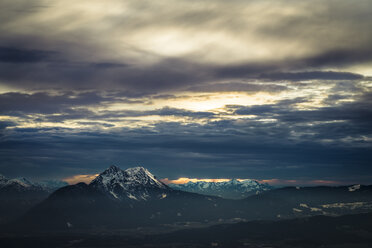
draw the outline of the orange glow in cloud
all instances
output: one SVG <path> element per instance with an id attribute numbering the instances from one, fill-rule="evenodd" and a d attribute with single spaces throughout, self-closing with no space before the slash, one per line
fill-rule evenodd
<path id="1" fill-rule="evenodd" d="M 89 183 L 100 174 L 82 174 L 80 175 L 76 175 L 69 177 L 63 179 L 63 182 L 64 181 L 71 185 L 74 184 L 81 182 Z"/>
<path id="2" fill-rule="evenodd" d="M 189 178 L 184 177 L 173 180 L 169 180 L 168 178 L 161 179 L 162 182 L 166 184 L 183 184 L 187 183 L 191 181 L 192 182 L 198 182 L 202 181 L 207 182 L 226 182 L 232 180 L 230 179 L 205 179 Z"/>
<path id="3" fill-rule="evenodd" d="M 336 181 L 328 180 L 302 180 L 280 179 L 266 179 L 260 180 L 252 179 L 250 180 L 255 180 L 259 182 L 260 183 L 267 183 L 274 186 L 274 185 L 281 186 L 287 185 L 290 186 L 290 185 L 295 186 L 303 186 L 324 185 L 338 185 L 345 184 L 345 182 Z M 182 178 L 175 179 L 171 179 L 165 178 L 160 180 L 166 184 L 184 184 L 190 182 L 198 182 L 202 181 L 207 182 L 226 182 L 231 180 L 233 179 L 203 179 L 193 178 L 182 177 Z M 248 180 L 246 179 L 236 179 L 239 181 Z"/>
<path id="4" fill-rule="evenodd" d="M 282 186 L 286 185 L 291 186 L 303 186 L 324 185 L 336 185 L 347 184 L 346 182 L 335 181 L 329 180 L 301 180 L 279 179 L 266 179 L 260 180 L 252 179 L 250 180 L 255 180 L 261 183 L 267 183 L 274 186 Z M 168 184 L 185 184 L 189 182 L 227 182 L 233 179 L 220 179 L 205 179 L 181 177 L 177 179 L 167 179 L 169 178 L 160 179 L 163 183 Z M 81 174 L 65 178 L 62 180 L 71 185 L 81 182 L 89 183 L 100 174 Z M 246 179 L 236 179 L 239 181 L 248 180 Z M 349 184 L 352 184 L 351 181 Z"/>

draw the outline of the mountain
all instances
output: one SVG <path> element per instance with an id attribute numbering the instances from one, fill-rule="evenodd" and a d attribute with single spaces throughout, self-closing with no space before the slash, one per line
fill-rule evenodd
<path id="1" fill-rule="evenodd" d="M 52 230 L 115 229 L 156 226 L 161 227 L 168 227 L 211 224 L 253 220 L 276 220 L 319 215 L 337 215 L 372 211 L 372 186 L 357 185 L 334 187 L 289 187 L 270 190 L 238 200 L 227 199 L 183 191 L 171 188 L 161 182 L 145 168 L 139 167 L 122 170 L 115 166 L 111 166 L 96 177 L 90 184 L 80 183 L 61 188 L 52 193 L 49 197 L 33 208 L 14 224 L 14 228 L 23 228 L 35 230 Z"/>
<path id="2" fill-rule="evenodd" d="M 195 182 L 189 182 L 185 184 L 170 184 L 169 186 L 175 189 L 201 194 L 218 196 L 223 198 L 232 199 L 242 199 L 252 195 L 261 193 L 265 191 L 273 189 L 273 187 L 267 184 L 262 184 L 254 180 L 246 179 L 248 180 L 238 180 L 234 179 L 226 182 L 207 182 L 203 181 Z"/>
<path id="3" fill-rule="evenodd" d="M 67 182 L 56 180 L 42 180 L 44 181 L 39 181 L 36 183 L 34 183 L 34 184 L 39 186 L 43 188 L 43 189 L 47 191 L 52 192 L 60 188 L 67 186 L 68 184 Z"/>
<path id="4" fill-rule="evenodd" d="M 171 190 L 168 186 L 157 180 L 155 176 L 151 174 L 148 170 L 142 167 L 138 167 L 130 168 L 124 171 L 119 168 L 115 166 L 111 166 L 106 170 L 94 179 L 90 184 L 90 186 L 97 190 L 110 196 L 118 200 L 128 200 L 130 199 L 139 201 L 146 200 L 153 197 L 163 197 L 166 192 Z"/>
<path id="5" fill-rule="evenodd" d="M 221 218 L 232 218 L 236 214 L 222 209 L 230 209 L 231 202 L 218 197 L 208 196 L 172 189 L 161 182 L 145 168 L 141 167 L 130 168 L 124 171 L 115 166 L 111 166 L 96 177 L 90 184 L 80 183 L 61 188 L 54 192 L 45 200 L 33 208 L 21 219 L 17 222 L 19 227 L 37 229 L 68 229 L 111 228 L 122 228 L 159 225 L 170 223 L 190 221 L 202 221 L 214 219 L 221 214 Z"/>
<path id="6" fill-rule="evenodd" d="M 9 179 L 0 174 L 0 224 L 8 222 L 13 220 L 19 217 L 32 207 L 39 203 L 43 200 L 46 199 L 49 194 L 55 190 L 63 186 L 66 186 L 67 183 L 58 181 L 44 181 L 36 183 L 32 182 L 25 178 L 21 178 Z"/>
<path id="7" fill-rule="evenodd" d="M 5 190 L 12 191 L 23 191 L 36 190 L 40 190 L 41 188 L 37 185 L 36 185 L 25 178 L 23 178 L 9 179 L 0 174 L 0 190 L 5 191 Z"/>
<path id="8" fill-rule="evenodd" d="M 40 186 L 34 184 L 28 180 L 24 178 L 13 179 L 9 179 L 1 175 L 0 176 L 0 224 L 8 222 L 13 220 L 17 218 L 23 214 L 33 206 L 40 202 L 48 196 L 49 192 L 45 190 Z"/>
<path id="9" fill-rule="evenodd" d="M 23 177 L 19 178 L 9 179 L 4 176 L 0 174 L 0 192 L 9 191 L 16 192 L 37 191 L 47 191 L 51 192 L 57 189 L 68 185 L 66 182 L 54 180 L 46 180 L 38 182 L 32 182 L 29 180 Z"/>

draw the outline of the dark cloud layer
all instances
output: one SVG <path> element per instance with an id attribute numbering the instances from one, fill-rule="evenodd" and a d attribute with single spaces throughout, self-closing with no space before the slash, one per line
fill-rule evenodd
<path id="1" fill-rule="evenodd" d="M 30 94 L 13 92 L 8 93 L 0 94 L 0 114 L 10 114 L 19 112 L 28 114 L 37 113 L 49 114 L 52 113 L 61 113 L 69 109 L 73 106 L 83 106 L 96 105 L 100 104 L 106 100 L 105 98 L 101 96 L 94 92 L 81 93 L 77 94 L 71 92 L 67 92 L 60 95 L 52 95 L 45 92 L 42 92 Z"/>
<path id="2" fill-rule="evenodd" d="M 142 163 L 162 176 L 175 177 L 188 175 L 192 171 L 194 176 L 203 177 L 218 177 L 222 174 L 227 177 L 270 178 L 282 177 L 290 179 L 294 175 L 306 178 L 325 178 L 331 175 L 343 178 L 347 172 L 352 180 L 371 172 L 369 164 L 371 157 L 369 148 L 354 147 L 335 145 L 331 146 L 312 141 L 312 138 L 294 142 L 290 140 L 290 129 L 272 124 L 253 123 L 245 128 L 236 125 L 232 122 L 223 121 L 211 123 L 205 126 L 194 125 L 188 126 L 183 126 L 178 123 L 169 123 L 156 126 L 154 130 L 148 130 L 144 129 L 132 131 L 124 129 L 114 133 L 88 133 L 82 132 L 68 135 L 69 130 L 44 130 L 38 129 L 14 130 L 13 138 L 8 138 L 1 143 L 2 169 L 14 175 L 24 172 L 37 176 L 40 170 L 56 175 L 68 175 L 74 172 L 85 173 L 94 173 L 104 168 L 106 164 L 117 163 L 123 166 L 133 166 Z M 337 129 L 343 125 L 331 125 L 328 129 Z M 339 138 L 331 136 L 327 133 L 327 138 Z M 340 133 L 333 132 L 336 136 Z"/>
<path id="3" fill-rule="evenodd" d="M 372 172 L 369 161 L 371 160 L 370 143 L 365 137 L 370 137 L 372 130 L 370 126 L 372 119 L 371 104 L 362 100 L 370 98 L 369 94 L 364 94 L 358 102 L 340 104 L 333 107 L 324 107 L 317 110 L 296 110 L 291 107 L 295 104 L 306 102 L 304 98 L 285 100 L 274 105 L 240 106 L 226 106 L 236 115 L 257 115 L 254 119 L 224 120 L 212 119 L 204 124 L 184 124 L 177 122 L 169 122 L 159 123 L 151 127 L 131 128 L 120 128 L 104 131 L 87 131 L 62 128 L 20 128 L 10 129 L 4 132 L 0 146 L 2 162 L 1 169 L 15 175 L 25 170 L 31 174 L 43 170 L 55 175 L 68 175 L 75 172 L 84 173 L 95 173 L 112 162 L 127 166 L 143 164 L 154 170 L 162 176 L 172 177 L 185 176 L 192 170 L 195 177 L 220 177 L 222 172 L 226 177 L 281 178 L 299 177 L 308 179 L 315 178 L 328 178 L 329 174 L 343 180 L 349 174 L 351 180 L 372 180 L 365 176 Z M 211 113 L 196 112 L 167 108 L 154 111 L 124 113 L 116 112 L 108 113 L 101 119 L 108 120 L 113 117 L 128 116 L 170 115 L 197 118 L 211 118 Z M 90 119 L 95 120 L 102 117 L 91 115 Z M 275 119 L 276 121 L 262 121 L 262 119 Z M 111 127 L 109 123 L 103 123 L 107 127 Z M 85 125 L 97 125 L 93 122 Z M 59 122 L 64 118 L 53 120 Z"/>
<path id="4" fill-rule="evenodd" d="M 83 89 L 92 90 L 109 88 L 128 92 L 127 96 L 138 96 L 178 90 L 186 90 L 206 92 L 233 91 L 258 91 L 262 90 L 273 91 L 285 90 L 285 86 L 280 86 L 271 84 L 263 85 L 236 82 L 212 84 L 209 82 L 231 79 L 246 79 L 255 80 L 259 79 L 275 81 L 288 80 L 292 81 L 311 80 L 358 80 L 363 79 L 363 75 L 350 72 L 322 71 L 300 71 L 309 68 L 308 62 L 299 67 L 302 61 L 281 61 L 276 64 L 269 62 L 265 64 L 245 64 L 230 66 L 210 66 L 193 63 L 179 59 L 165 59 L 153 65 L 147 66 L 139 66 L 124 62 L 91 62 L 73 61 L 60 55 L 58 51 L 25 50 L 21 48 L 13 47 L 2 47 L 0 51 L 0 79 L 12 86 L 25 87 L 29 89 L 40 88 L 46 90 L 51 88 L 76 90 Z M 331 61 L 342 61 L 350 58 L 349 54 L 337 53 L 332 53 L 321 58 L 309 58 L 311 68 L 320 68 L 327 64 L 326 57 Z M 298 72 L 289 72 L 290 68 Z"/>
<path id="5" fill-rule="evenodd" d="M 161 177 L 220 177 L 329 179 L 371 183 L 372 101 L 371 66 L 372 60 L 372 7 L 370 0 L 359 0 L 355 2 L 340 0 L 297 1 L 293 0 L 209 1 L 166 0 L 161 2 L 147 1 L 85 1 L 5 0 L 0 3 L 0 172 L 10 176 L 61 177 L 84 173 L 95 173 L 112 163 L 125 167 L 139 164 L 148 167 Z"/>
<path id="6" fill-rule="evenodd" d="M 302 80 L 325 79 L 335 80 L 362 79 L 362 75 L 348 71 L 350 67 L 371 62 L 372 52 L 370 47 L 372 34 L 370 30 L 371 14 L 370 2 L 366 0 L 353 4 L 343 0 L 339 1 L 294 2 L 289 0 L 275 1 L 254 1 L 248 2 L 234 1 L 230 3 L 203 1 L 196 3 L 187 1 L 141 4 L 130 1 L 126 4 L 114 1 L 106 7 L 110 9 L 125 10 L 124 14 L 116 14 L 88 12 L 100 7 L 100 3 L 84 3 L 76 6 L 72 3 L 47 2 L 40 0 L 31 2 L 27 1 L 4 1 L 1 14 L 2 18 L 0 52 L 0 78 L 3 84 L 28 88 L 92 89 L 109 87 L 124 90 L 136 95 L 151 94 L 172 90 L 178 90 L 225 79 L 237 79 Z M 212 39 L 204 45 L 195 45 L 194 50 L 178 55 L 165 55 L 160 52 L 184 42 L 194 42 L 191 37 L 207 32 L 212 38 L 216 30 L 228 37 L 230 42 L 247 43 L 247 47 L 236 46 L 236 51 L 223 43 L 226 38 Z M 184 35 L 186 39 L 168 43 L 167 38 L 158 50 L 148 48 L 142 39 L 155 40 L 165 30 L 175 30 Z M 270 56 L 250 60 L 256 49 L 262 49 L 262 53 Z M 224 44 L 231 52 L 229 56 L 217 54 Z M 216 63 L 207 62 L 204 57 L 217 53 Z M 248 55 L 239 61 L 224 63 L 225 60 L 237 57 L 242 54 Z M 127 43 L 125 37 L 138 37 L 135 43 Z M 265 44 L 250 50 L 252 44 Z M 79 9 L 85 4 L 89 4 L 92 8 Z M 115 41 L 125 39 L 121 44 L 121 48 Z M 93 21 L 85 25 L 84 18 Z M 85 9 L 85 17 L 79 14 Z M 168 34 L 171 40 L 173 33 Z M 104 27 L 97 24 L 105 23 Z M 143 45 L 135 46 L 138 42 Z M 45 19 L 51 22 L 46 24 Z"/>
<path id="7" fill-rule="evenodd" d="M 27 50 L 9 47 L 0 47 L 0 62 L 5 63 L 32 63 L 41 62 L 52 58 L 56 56 L 56 53 L 51 51 L 31 50 Z"/>
<path id="8" fill-rule="evenodd" d="M 290 80 L 294 81 L 311 80 L 317 80 L 315 79 L 324 80 L 354 80 L 363 79 L 363 75 L 348 72 L 344 72 L 322 71 L 311 71 L 309 72 L 293 72 L 291 73 L 287 72 L 283 72 L 266 74 L 262 74 L 259 78 L 274 80 Z"/>

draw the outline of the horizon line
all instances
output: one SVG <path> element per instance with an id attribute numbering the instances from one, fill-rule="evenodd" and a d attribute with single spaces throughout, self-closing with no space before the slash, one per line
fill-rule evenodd
<path id="1" fill-rule="evenodd" d="M 239 181 L 250 180 L 256 181 L 260 183 L 266 183 L 273 186 L 330 186 L 347 185 L 362 184 L 354 182 L 347 181 L 328 180 L 320 179 L 280 179 L 276 178 L 266 179 L 239 178 L 196 178 L 180 177 L 176 179 L 163 178 L 157 179 L 165 184 L 185 184 L 189 182 L 227 182 L 235 179 Z M 63 177 L 62 181 L 66 182 L 70 185 L 72 185 L 80 182 L 89 183 L 100 174 L 79 174 L 68 177 L 64 178 Z"/>

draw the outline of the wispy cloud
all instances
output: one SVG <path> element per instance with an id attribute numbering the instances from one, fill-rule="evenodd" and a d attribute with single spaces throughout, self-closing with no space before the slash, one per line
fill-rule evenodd
<path id="1" fill-rule="evenodd" d="M 190 182 L 225 182 L 232 180 L 230 179 L 204 179 L 190 178 L 182 177 L 184 178 L 180 178 L 172 180 L 171 180 L 167 178 L 161 179 L 162 182 L 166 184 L 184 184 Z"/>
<path id="2" fill-rule="evenodd" d="M 80 182 L 89 183 L 99 175 L 100 174 L 83 174 L 79 175 L 75 175 L 61 179 L 71 185 L 75 184 Z"/>

